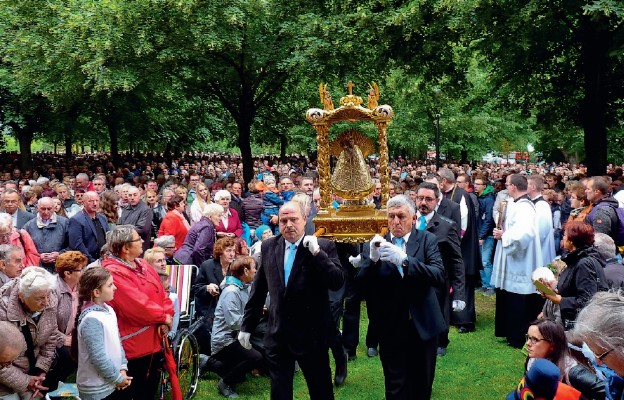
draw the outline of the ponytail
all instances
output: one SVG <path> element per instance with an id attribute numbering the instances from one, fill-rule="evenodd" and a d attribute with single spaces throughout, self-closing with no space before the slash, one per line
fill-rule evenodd
<path id="1" fill-rule="evenodd" d="M 84 270 L 84 271 L 80 278 L 78 286 L 78 293 L 79 303 L 75 320 L 75 324 L 72 336 L 72 340 L 70 350 L 70 354 L 73 359 L 77 361 L 79 356 L 78 345 L 78 328 L 84 306 L 92 300 L 93 292 L 94 290 L 99 289 L 104 285 L 111 275 L 109 271 L 102 267 L 96 266 Z"/>

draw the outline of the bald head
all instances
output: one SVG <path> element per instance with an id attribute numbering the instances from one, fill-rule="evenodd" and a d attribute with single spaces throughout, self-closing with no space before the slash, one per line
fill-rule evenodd
<path id="1" fill-rule="evenodd" d="M 133 207 L 137 205 L 141 200 L 141 194 L 140 190 L 136 187 L 133 186 L 128 189 L 128 203 Z"/>
<path id="2" fill-rule="evenodd" d="M 26 351 L 26 343 L 20 330 L 12 323 L 5 321 L 0 321 L 0 364 L 11 363 L 17 359 L 22 353 Z"/>

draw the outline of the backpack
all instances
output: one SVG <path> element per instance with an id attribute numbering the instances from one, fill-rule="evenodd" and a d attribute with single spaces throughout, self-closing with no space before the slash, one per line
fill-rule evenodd
<path id="1" fill-rule="evenodd" d="M 589 220 L 593 223 L 596 211 L 600 208 L 605 207 L 610 207 L 614 209 L 616 214 L 617 220 L 617 226 L 611 234 L 617 247 L 624 245 L 624 208 L 615 207 L 611 204 L 605 203 L 599 203 L 593 207 L 589 214 Z"/>

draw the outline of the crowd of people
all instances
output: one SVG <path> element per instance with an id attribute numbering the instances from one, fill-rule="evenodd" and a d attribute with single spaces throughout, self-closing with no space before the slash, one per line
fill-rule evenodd
<path id="1" fill-rule="evenodd" d="M 367 357 L 381 357 L 387 399 L 430 399 L 437 359 L 452 351 L 449 328 L 466 335 L 476 329 L 475 296 L 496 296 L 495 335 L 528 352 L 525 371 L 532 376 L 546 366 L 540 360 L 547 359 L 559 369 L 558 381 L 590 399 L 623 399 L 624 325 L 616 325 L 624 315 L 624 298 L 618 291 L 624 284 L 624 271 L 620 255 L 624 245 L 624 193 L 621 167 L 613 167 L 603 176 L 587 176 L 582 165 L 545 165 L 449 164 L 444 167 L 398 158 L 390 163 L 387 210 L 389 233 L 358 246 L 315 238 L 314 218 L 321 207 L 315 160 L 301 156 L 254 159 L 254 179 L 243 183 L 241 160 L 233 155 L 188 153 L 169 161 L 159 154 L 124 155 L 122 167 L 116 168 L 106 154 L 79 155 L 68 168 L 52 154 L 36 154 L 38 168 L 26 172 L 7 164 L 0 183 L 0 350 L 0 399 L 16 399 L 48 392 L 75 372 L 81 398 L 153 399 L 158 386 L 163 336 L 176 331 L 179 321 L 179 296 L 171 291 L 166 265 L 198 265 L 190 293 L 202 325 L 196 333 L 202 355 L 202 370 L 219 374 L 218 391 L 227 398 L 238 397 L 235 387 L 249 375 L 267 374 L 271 379 L 271 399 L 292 399 L 293 374 L 301 368 L 312 399 L 333 399 L 333 386 L 346 384 L 348 362 L 357 358 L 361 300 L 367 301 L 368 324 L 365 344 Z M 377 159 L 368 158 L 374 189 L 367 199 L 371 207 L 382 208 L 382 187 Z M 553 279 L 533 276 L 540 266 L 552 270 Z M 333 193 L 331 206 L 339 210 L 343 199 Z M 336 363 L 332 378 L 329 349 Z M 608 313 L 608 322 L 594 317 Z"/>

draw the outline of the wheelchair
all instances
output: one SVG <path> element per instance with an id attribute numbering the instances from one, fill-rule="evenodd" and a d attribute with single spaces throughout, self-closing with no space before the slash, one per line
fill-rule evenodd
<path id="1" fill-rule="evenodd" d="M 199 381 L 200 364 L 199 355 L 199 346 L 194 334 L 204 323 L 203 316 L 193 322 L 194 305 L 190 298 L 190 285 L 192 273 L 197 271 L 197 267 L 193 265 L 182 265 L 178 266 L 168 266 L 172 287 L 179 296 L 180 312 L 180 326 L 188 326 L 184 328 L 179 328 L 173 337 L 163 338 L 163 345 L 171 348 L 176 366 L 176 374 L 178 378 L 183 400 L 190 400 L 196 393 Z M 167 372 L 164 367 L 161 374 L 160 400 L 171 399 L 171 383 Z"/>

